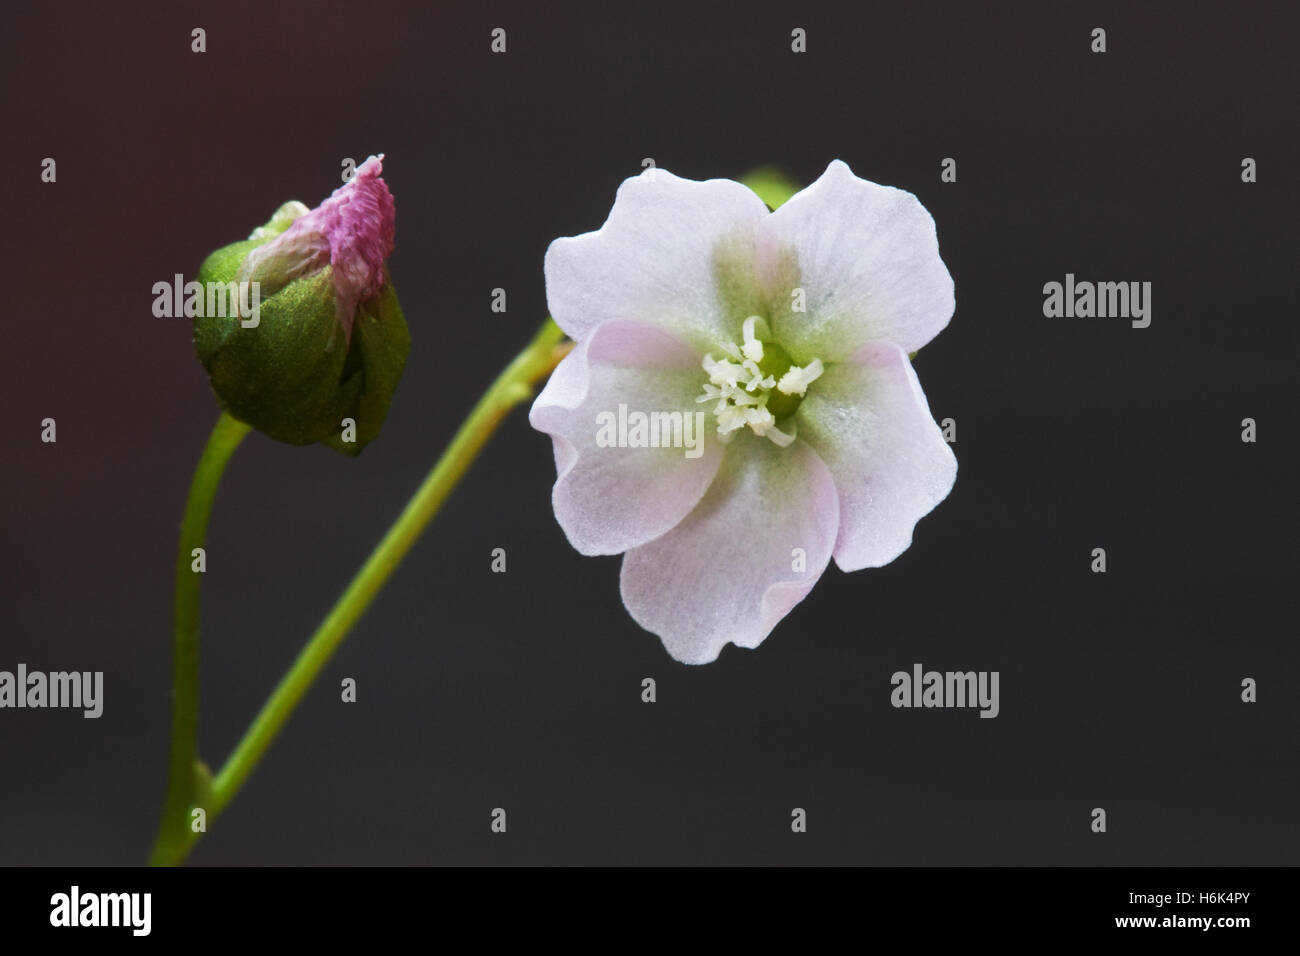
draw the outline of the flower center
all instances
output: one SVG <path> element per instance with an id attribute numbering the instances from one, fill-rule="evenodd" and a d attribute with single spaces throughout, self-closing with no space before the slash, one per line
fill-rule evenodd
<path id="1" fill-rule="evenodd" d="M 726 356 L 715 360 L 711 352 L 703 357 L 702 366 L 710 380 L 703 385 L 703 393 L 695 400 L 699 403 L 713 401 L 718 437 L 725 442 L 730 440 L 733 432 L 747 426 L 758 436 L 768 438 L 780 447 L 788 446 L 796 438 L 793 433 L 777 426 L 778 420 L 788 418 L 797 408 L 811 383 L 821 376 L 825 368 L 819 358 L 802 367 L 794 365 L 788 353 L 778 344 L 770 339 L 770 331 L 761 317 L 751 314 L 742 325 L 743 342 L 738 346 L 730 341 L 719 346 Z"/>

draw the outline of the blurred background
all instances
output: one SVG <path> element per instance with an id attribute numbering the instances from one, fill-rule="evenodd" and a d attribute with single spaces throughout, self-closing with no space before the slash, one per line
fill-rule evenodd
<path id="1" fill-rule="evenodd" d="M 499 368 L 519 350 L 546 313 L 541 257 L 552 238 L 596 229 L 644 158 L 687 178 L 735 177 L 772 163 L 806 184 L 838 157 L 862 177 L 914 191 L 933 214 L 958 301 L 952 323 L 915 362 L 935 416 L 957 420 L 958 484 L 892 566 L 846 575 L 833 568 L 757 651 L 728 649 L 709 667 L 679 666 L 621 608 L 617 558 L 583 558 L 570 548 L 550 512 L 551 444 L 516 411 L 319 681 L 249 784 L 195 851 L 194 864 L 1261 864 L 1300 863 L 1296 607 L 1296 20 L 1294 4 L 747 4 L 737 7 L 262 3 L 15 6 L 0 40 L 5 109 L 3 266 L 8 315 L 0 358 L 5 427 L 0 430 L 0 669 L 103 670 L 105 713 L 0 710 L 0 864 L 129 864 L 145 860 L 163 797 L 167 760 L 171 568 L 187 482 L 217 412 L 184 319 L 154 318 L 151 287 L 260 224 L 287 198 L 315 205 L 340 183 L 341 160 L 381 152 L 399 215 L 392 272 L 412 330 L 412 353 L 383 436 L 357 460 L 252 436 L 233 460 L 215 507 L 204 590 L 201 752 L 215 767 Z M 919 662 L 935 670 L 1000 670 L 1002 714 L 891 708 L 889 675 Z M 1081 279 L 1152 281 L 1153 322 L 1043 318 L 1041 286 L 1070 272 Z M 508 810 L 508 834 L 489 832 L 492 808 Z M 808 833 L 790 833 L 791 808 L 807 809 Z M 1091 808 L 1107 809 L 1108 833 L 1090 833 Z M 1107 549 L 1108 573 L 1089 572 L 1092 548 Z M 1242 418 L 1258 420 L 1258 443 L 1240 442 Z M 339 702 L 342 678 L 357 679 L 358 702 Z M 957 159 L 958 182 L 940 183 L 942 158 Z M 490 312 L 492 288 L 508 290 L 508 312 Z M 494 27 L 507 30 L 507 54 L 489 52 Z M 790 52 L 792 28 L 807 30 L 807 54 Z M 1258 160 L 1258 183 L 1240 182 L 1245 156 Z M 57 419 L 57 444 L 39 441 L 44 417 Z M 42 158 L 57 159 L 57 183 L 40 182 Z M 508 573 L 490 573 L 495 547 L 508 550 Z M 1258 680 L 1258 703 L 1239 700 L 1246 676 Z M 657 703 L 640 701 L 642 678 L 657 680 Z M 1107 53 L 1089 52 L 1096 26 L 1107 29 Z M 206 30 L 207 53 L 190 52 L 192 28 Z"/>

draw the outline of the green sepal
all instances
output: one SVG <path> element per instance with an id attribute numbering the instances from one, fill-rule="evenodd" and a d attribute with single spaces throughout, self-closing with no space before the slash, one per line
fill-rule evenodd
<path id="1" fill-rule="evenodd" d="M 234 281 L 240 266 L 249 253 L 270 239 L 251 239 L 234 243 L 217 250 L 208 256 L 200 267 L 195 279 L 201 284 Z M 207 368 L 211 358 L 220 348 L 229 334 L 238 327 L 238 320 L 230 318 L 195 316 L 193 325 L 196 350 L 202 364 Z"/>
<path id="2" fill-rule="evenodd" d="M 352 358 L 359 358 L 359 366 L 347 380 L 347 385 L 356 382 L 357 390 L 348 415 L 356 421 L 356 442 L 342 442 L 342 430 L 338 428 L 321 442 L 340 452 L 356 456 L 366 444 L 377 438 L 386 419 L 393 396 L 403 371 L 410 347 L 409 329 L 390 278 L 385 269 L 385 282 L 378 294 L 359 306 L 352 330 Z"/>
<path id="3" fill-rule="evenodd" d="M 778 167 L 766 166 L 753 170 L 739 181 L 756 193 L 769 209 L 775 211 L 802 188 Z"/>

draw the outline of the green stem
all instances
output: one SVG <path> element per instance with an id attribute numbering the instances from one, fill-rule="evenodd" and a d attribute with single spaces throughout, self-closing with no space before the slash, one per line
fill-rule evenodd
<path id="1" fill-rule="evenodd" d="M 211 783 L 206 810 L 209 825 L 241 789 L 316 678 L 446 500 L 508 412 L 531 395 L 533 385 L 550 374 L 568 349 L 560 344 L 563 334 L 549 318 L 530 344 L 506 368 L 477 403 L 427 477 L 296 658 Z M 188 830 L 179 863 L 201 835 Z"/>
<path id="2" fill-rule="evenodd" d="M 223 413 L 216 423 L 194 472 L 182 523 L 175 569 L 171 762 L 167 794 L 152 857 L 155 865 L 180 859 L 188 842 L 190 810 L 204 771 L 197 759 L 199 672 L 199 650 L 198 645 L 201 574 L 193 569 L 193 549 L 205 547 L 207 528 L 217 488 L 231 455 L 250 431 L 249 426 Z"/>

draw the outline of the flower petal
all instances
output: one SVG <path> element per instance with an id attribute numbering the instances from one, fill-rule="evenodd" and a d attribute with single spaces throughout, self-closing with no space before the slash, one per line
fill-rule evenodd
<path id="1" fill-rule="evenodd" d="M 336 316 L 350 342 L 358 304 L 375 296 L 385 283 L 385 264 L 394 249 L 395 203 L 382 177 L 382 155 L 369 157 L 348 181 L 314 209 L 299 215 L 300 203 L 284 204 L 266 228 L 253 231 L 254 238 L 273 229 L 291 215 L 292 223 L 269 242 L 250 252 L 239 272 L 239 281 L 258 281 L 262 295 L 267 298 L 297 278 L 330 264 L 333 268 Z"/>
<path id="2" fill-rule="evenodd" d="M 639 624 L 658 635 L 671 656 L 685 663 L 713 662 L 728 641 L 750 649 L 760 644 L 778 622 L 811 590 L 829 562 L 839 523 L 838 501 L 831 473 L 812 450 L 800 442 L 783 449 L 757 436 L 742 434 L 729 446 L 723 466 L 701 502 L 679 525 L 661 537 L 626 553 L 621 570 L 621 590 L 625 606 Z M 792 570 L 799 562 L 797 549 L 802 549 L 803 571 Z"/>
<path id="3" fill-rule="evenodd" d="M 832 364 L 810 389 L 796 413 L 799 439 L 808 442 L 830 469 L 838 492 L 841 521 L 833 557 L 844 571 L 881 566 L 893 560 L 911 544 L 914 524 L 948 495 L 955 481 L 957 461 L 929 410 L 928 403 L 905 351 L 889 342 L 874 342 L 862 347 L 849 362 Z"/>
<path id="4" fill-rule="evenodd" d="M 746 314 L 734 315 L 735 306 L 727 300 L 727 282 L 718 282 L 719 254 L 734 244 L 752 250 L 756 225 L 768 214 L 764 203 L 748 188 L 731 180 L 690 181 L 660 169 L 651 169 L 621 184 L 612 211 L 600 230 L 554 241 L 547 250 L 544 267 L 549 308 L 556 322 L 572 338 L 580 342 L 604 321 L 625 320 L 656 325 L 673 331 L 703 352 L 733 338 Z M 752 265 L 752 253 L 735 257 Z"/>
<path id="5" fill-rule="evenodd" d="M 866 341 L 881 339 L 894 342 L 910 352 L 921 348 L 948 324 L 954 309 L 953 281 L 939 254 L 934 220 L 912 193 L 859 179 L 843 161 L 835 160 L 815 183 L 797 194 L 768 217 L 760 227 L 759 246 L 761 268 L 775 286 L 795 283 L 804 290 L 805 311 L 793 312 L 792 288 L 773 288 L 773 326 L 777 339 L 801 362 L 818 356 L 825 361 L 844 359 Z"/>
<path id="6" fill-rule="evenodd" d="M 636 323 L 611 322 L 601 325 L 559 364 L 529 412 L 533 427 L 552 435 L 558 476 L 553 491 L 553 504 L 557 519 L 574 548 L 584 554 L 616 554 L 656 538 L 677 524 L 701 499 L 718 469 L 723 449 L 696 399 L 702 378 L 699 354 L 663 329 Z M 628 413 L 681 412 L 683 443 L 697 441 L 695 452 L 686 447 L 603 447 L 598 441 L 602 413 L 618 418 L 623 405 Z M 666 443 L 678 437 L 674 431 L 661 440 Z"/>

